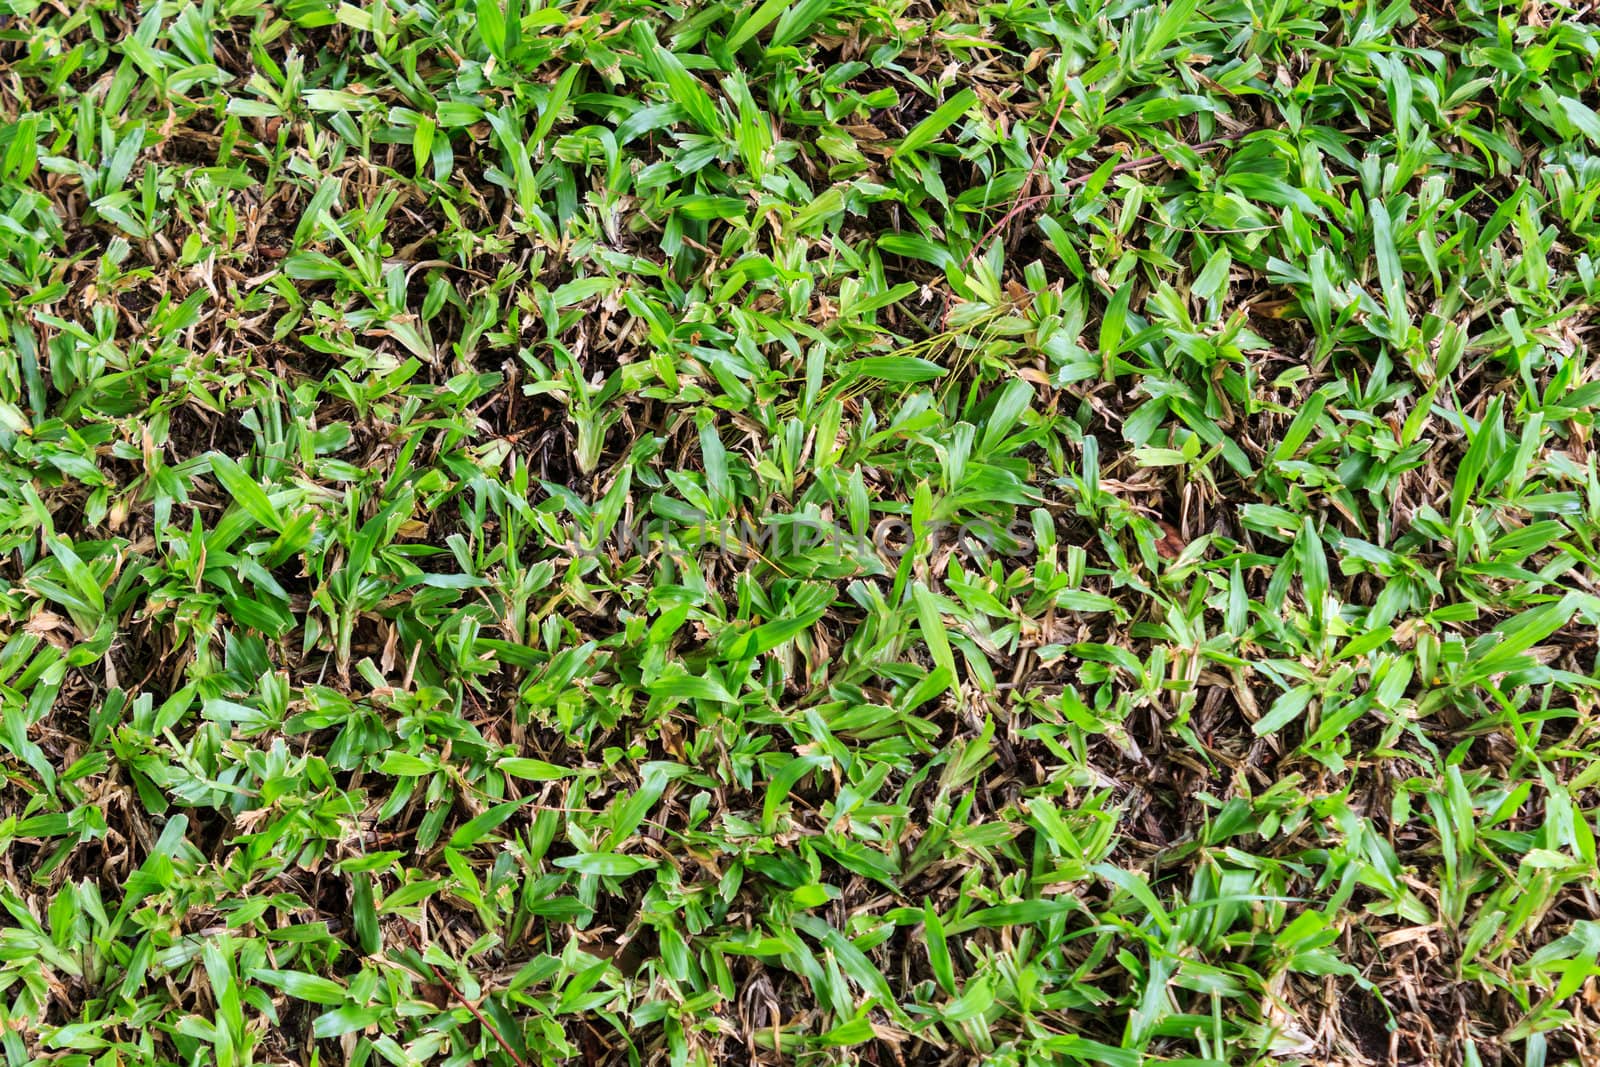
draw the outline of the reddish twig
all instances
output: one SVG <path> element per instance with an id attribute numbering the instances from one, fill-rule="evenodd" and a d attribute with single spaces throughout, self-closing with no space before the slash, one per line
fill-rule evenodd
<path id="1" fill-rule="evenodd" d="M 418 950 L 418 957 L 429 970 L 437 981 L 464 1007 L 470 1012 L 477 1021 L 494 1039 L 518 1067 L 528 1067 L 526 1061 L 521 1058 L 493 1024 L 482 1014 L 478 1008 L 467 1000 L 453 984 L 440 973 L 438 969 L 423 957 L 421 947 L 413 931 L 407 930 Z"/>
<path id="2" fill-rule="evenodd" d="M 1065 180 L 1059 190 L 1033 195 L 1021 195 L 1031 182 L 1035 170 L 1030 169 L 1029 176 L 1019 191 L 1019 196 L 1000 220 L 990 227 L 972 247 L 962 262 L 961 269 L 965 270 L 977 252 L 1027 208 L 1062 196 L 1071 190 L 1088 182 L 1095 172 L 1076 176 Z M 1120 163 L 1112 168 L 1111 175 L 1124 173 L 1167 161 L 1162 154 L 1153 154 Z M 1196 153 L 1234 142 L 1251 130 L 1213 138 L 1188 147 Z M 947 326 L 950 309 L 947 295 L 942 325 Z M 1050 131 L 1054 131 L 1056 121 L 1052 120 Z M 1037 157 L 1033 166 L 1037 168 L 1039 161 Z M 1057 116 L 1061 113 L 1058 105 Z"/>
<path id="3" fill-rule="evenodd" d="M 1000 221 L 988 230 L 976 245 L 973 251 L 985 244 L 1001 229 L 1026 207 L 1055 198 L 1078 186 L 1085 184 L 1093 176 L 1093 172 L 1066 179 L 1061 190 L 1020 198 Z M 1153 154 L 1116 164 L 1110 173 L 1114 175 L 1140 169 L 1166 161 L 1165 155 Z M 1196 144 L 1191 149 L 1197 152 L 1208 150 L 1237 139 L 1241 134 L 1216 138 Z"/>
<path id="4" fill-rule="evenodd" d="M 1039 151 L 1035 154 L 1023 183 L 1019 187 L 1017 197 L 1011 208 L 1001 220 L 985 234 L 984 239 L 973 246 L 962 260 L 961 270 L 965 270 L 980 247 L 996 232 L 1007 225 L 1015 217 L 1024 201 L 1031 198 L 1027 195 L 1039 171 L 1044 158 L 1058 125 L 1060 116 L 1067 100 L 1067 95 L 1064 91 L 1055 110 Z"/>
<path id="5" fill-rule="evenodd" d="M 986 233 L 983 239 L 972 246 L 961 262 L 960 270 L 963 274 L 976 253 L 998 230 L 1007 225 L 1020 212 L 1022 203 L 1031 198 L 1027 195 L 1040 169 L 1045 153 L 1049 147 L 1068 97 L 1067 93 L 1063 91 L 1039 150 L 1035 153 L 1024 181 L 1019 187 L 1016 200 L 1000 221 Z M 951 310 L 949 295 L 947 291 L 941 318 L 941 330 L 948 328 L 948 320 Z"/>

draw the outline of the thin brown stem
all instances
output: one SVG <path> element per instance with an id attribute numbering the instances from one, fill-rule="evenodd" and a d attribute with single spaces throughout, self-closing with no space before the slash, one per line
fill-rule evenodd
<path id="1" fill-rule="evenodd" d="M 1059 189 L 1046 193 L 1019 196 L 1000 220 L 990 227 L 968 252 L 961 265 L 963 272 L 975 254 L 1025 210 L 1034 205 L 1055 199 L 1088 182 L 1096 171 L 1066 179 Z M 1114 175 L 1137 170 L 1167 161 L 1163 154 L 1151 154 L 1116 164 L 1110 172 Z M 1209 139 L 1188 147 L 1195 152 L 1205 151 L 1235 142 L 1251 131 L 1246 130 Z M 943 325 L 947 327 L 950 310 L 947 297 Z M 1034 173 L 1032 169 L 1022 187 L 1023 192 L 1031 182 Z M 1050 130 L 1052 134 L 1056 125 L 1054 118 Z M 1061 113 L 1058 106 L 1056 117 Z"/>
<path id="2" fill-rule="evenodd" d="M 520 1057 L 498 1030 L 481 1012 L 477 1007 L 467 1000 L 453 984 L 439 972 L 439 970 L 426 960 L 422 959 L 423 964 L 428 968 L 438 982 L 464 1007 L 470 1012 L 477 1021 L 493 1038 L 518 1067 L 528 1067 L 526 1061 Z M 414 944 L 417 944 L 414 932 L 407 931 L 411 936 Z M 421 950 L 418 944 L 419 960 L 421 957 Z"/>
<path id="3" fill-rule="evenodd" d="M 984 239 L 973 246 L 962 260 L 961 269 L 964 271 L 979 248 L 999 229 L 1005 226 L 1015 216 L 1019 204 L 1029 198 L 1028 193 L 1041 167 L 1045 153 L 1052 140 L 1067 99 L 1067 94 L 1063 93 L 1058 103 L 1039 149 L 1034 155 L 1028 172 L 1018 191 L 1018 195 L 1011 208 L 998 224 L 987 233 Z"/>

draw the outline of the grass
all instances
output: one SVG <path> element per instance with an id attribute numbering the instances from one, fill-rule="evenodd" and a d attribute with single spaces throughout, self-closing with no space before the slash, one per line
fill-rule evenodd
<path id="1" fill-rule="evenodd" d="M 1600 20 L 1574 3 L 997 0 L 993 2 L 530 0 L 0 0 L 0 939 L 0 1049 L 7 1064 L 443 1064 L 1542 1065 L 1600 1063 L 1597 638 L 1600 621 Z"/>

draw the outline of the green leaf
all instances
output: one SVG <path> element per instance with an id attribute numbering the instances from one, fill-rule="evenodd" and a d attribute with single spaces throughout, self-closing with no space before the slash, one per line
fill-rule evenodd
<path id="1" fill-rule="evenodd" d="M 1275 733 L 1300 717 L 1316 694 L 1310 685 L 1301 685 L 1287 691 L 1274 700 L 1266 715 L 1252 725 L 1252 733 L 1259 737 L 1268 736 Z"/>
<path id="2" fill-rule="evenodd" d="M 959 118 L 977 102 L 977 94 L 975 90 L 968 88 L 960 91 L 911 129 L 895 150 L 895 156 L 903 156 L 917 151 L 933 143 Z"/>
<path id="3" fill-rule="evenodd" d="M 938 364 L 920 357 L 902 356 L 870 356 L 851 361 L 840 368 L 840 376 L 845 379 L 863 377 L 898 383 L 917 383 L 934 380 L 945 375 L 948 370 Z"/>
<path id="4" fill-rule="evenodd" d="M 499 804 L 490 808 L 461 826 L 452 836 L 449 843 L 450 847 L 456 849 L 463 849 L 471 847 L 509 819 L 514 813 L 533 799 L 532 796 L 518 800 Z"/>
<path id="5" fill-rule="evenodd" d="M 507 757 L 499 760 L 494 766 L 503 773 L 520 779 L 536 781 L 557 781 L 576 776 L 582 772 L 575 769 L 564 768 L 548 762 L 536 759 L 515 757 Z"/>
<path id="6" fill-rule="evenodd" d="M 362 1030 L 378 1022 L 384 1017 L 384 1010 L 375 1006 L 360 1007 L 354 1006 L 345 1006 L 326 1013 L 313 1020 L 312 1029 L 313 1035 L 320 1040 L 329 1040 Z"/>
<path id="7" fill-rule="evenodd" d="M 274 531 L 282 532 L 284 525 L 267 495 L 255 481 L 232 459 L 220 453 L 212 452 L 209 457 L 211 467 L 219 482 L 240 507 L 260 524 Z"/>
<path id="8" fill-rule="evenodd" d="M 730 51 L 736 51 L 753 38 L 776 19 L 782 13 L 791 6 L 792 0 L 766 0 L 760 6 L 739 20 L 727 39 L 727 45 Z"/>
<path id="9" fill-rule="evenodd" d="M 1368 202 L 1369 214 L 1372 221 L 1374 247 L 1385 308 L 1390 327 L 1389 338 L 1397 344 L 1404 342 L 1405 332 L 1410 326 L 1410 316 L 1405 296 L 1405 277 L 1392 230 L 1392 223 L 1387 207 L 1375 197 Z"/>
<path id="10" fill-rule="evenodd" d="M 579 855 L 560 857 L 553 861 L 557 867 L 574 870 L 581 874 L 614 877 L 626 877 L 658 866 L 658 861 L 631 855 L 600 853 L 585 853 Z"/>
<path id="11" fill-rule="evenodd" d="M 953 678 L 957 677 L 956 667 L 941 614 L 941 607 L 938 600 L 921 581 L 913 583 L 912 590 L 921 633 L 936 667 L 940 668 Z"/>
<path id="12" fill-rule="evenodd" d="M 700 82 L 690 74 L 678 56 L 660 46 L 649 32 L 647 22 L 635 22 L 635 37 L 657 76 L 666 84 L 672 99 L 704 133 L 722 136 L 727 133 L 720 115 L 711 97 Z"/>
<path id="13" fill-rule="evenodd" d="M 259 969 L 251 973 L 252 978 L 282 990 L 294 998 L 322 1005 L 340 1005 L 346 1002 L 348 993 L 344 986 L 329 979 L 298 971 Z"/>

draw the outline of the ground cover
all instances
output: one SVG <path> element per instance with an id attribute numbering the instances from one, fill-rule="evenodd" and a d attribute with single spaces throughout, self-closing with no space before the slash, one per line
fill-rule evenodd
<path id="1" fill-rule="evenodd" d="M 334 0 L 3 3 L 0 77 L 0 1046 L 8 1064 L 1575 1064 L 1600 1062 L 1597 870 L 1600 481 L 1593 442 L 1600 259 L 1600 34 L 1592 4 L 1205 0 L 1123 2 Z"/>

